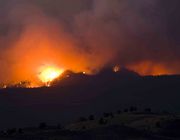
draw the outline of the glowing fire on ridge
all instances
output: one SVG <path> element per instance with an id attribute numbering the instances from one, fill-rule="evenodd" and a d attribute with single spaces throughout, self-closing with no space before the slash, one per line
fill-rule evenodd
<path id="1" fill-rule="evenodd" d="M 64 71 L 65 70 L 58 68 L 49 66 L 44 68 L 43 68 L 39 74 L 38 76 L 40 80 L 44 83 L 46 83 L 46 84 L 51 82 L 60 76 Z"/>
<path id="2" fill-rule="evenodd" d="M 119 72 L 120 70 L 120 66 L 116 65 L 117 66 L 113 67 L 113 71 L 115 72 Z"/>

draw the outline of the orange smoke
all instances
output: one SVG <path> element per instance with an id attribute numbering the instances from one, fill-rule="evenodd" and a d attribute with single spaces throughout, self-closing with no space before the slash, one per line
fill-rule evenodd
<path id="1" fill-rule="evenodd" d="M 128 68 L 140 74 L 141 75 L 145 76 L 146 75 L 155 75 L 153 76 L 162 75 L 166 75 L 175 74 L 175 72 L 174 72 L 170 69 L 167 68 L 167 66 L 161 63 L 154 62 L 150 61 L 143 61 L 143 62 L 132 64 L 127 66 L 127 68 Z"/>
<path id="2" fill-rule="evenodd" d="M 140 34 L 145 32 L 146 26 L 141 29 L 141 18 L 135 19 L 139 16 L 132 17 L 132 22 L 128 19 L 132 16 L 126 15 L 128 16 L 120 15 L 128 12 L 119 12 L 118 3 L 115 2 L 112 6 L 107 1 L 103 9 L 101 9 L 101 0 L 98 7 L 91 11 L 87 10 L 81 14 L 75 15 L 69 23 L 73 25 L 66 25 L 66 21 L 57 18 L 53 18 L 50 16 L 45 16 L 43 12 L 40 9 L 28 4 L 25 6 L 20 4 L 20 6 L 13 9 L 11 15 L 13 27 L 9 28 L 8 35 L 0 36 L 0 79 L 0 83 L 18 83 L 22 84 L 21 81 L 30 81 L 30 87 L 38 86 L 42 86 L 43 82 L 47 82 L 51 81 L 58 76 L 65 70 L 71 70 L 75 72 L 94 73 L 99 71 L 106 66 L 117 64 L 125 66 L 130 69 L 143 75 L 151 75 L 176 74 L 180 72 L 179 63 L 179 57 L 173 57 L 174 53 L 169 53 L 168 49 L 164 45 L 165 49 L 161 47 L 155 51 L 149 47 L 154 45 L 153 42 L 155 42 L 157 48 L 167 43 L 156 41 L 156 34 Z M 149 41 L 151 45 L 146 44 L 143 38 L 137 43 L 135 35 L 137 34 L 148 39 L 149 35 L 153 37 L 153 41 Z M 117 72 L 120 70 L 120 66 L 116 66 L 113 71 Z M 167 60 L 170 62 L 176 61 L 176 63 L 168 65 Z M 120 21 L 118 17 L 124 17 Z M 137 50 L 136 45 L 141 48 Z M 117 11 L 112 9 L 117 7 Z M 111 8 L 108 10 L 108 5 Z M 160 57 L 162 54 L 164 57 Z"/>
<path id="3" fill-rule="evenodd" d="M 64 70 L 71 70 L 75 72 L 79 72 L 86 71 L 87 73 L 91 73 L 97 69 L 102 68 L 105 63 L 103 62 L 110 58 L 105 56 L 107 54 L 92 50 L 93 53 L 90 53 L 83 49 L 80 49 L 78 46 L 80 43 L 68 33 L 65 30 L 60 24 L 60 23 L 55 20 L 47 18 L 42 16 L 41 19 L 33 19 L 31 23 L 25 24 L 23 31 L 18 37 L 15 37 L 7 48 L 3 50 L 3 62 L 0 62 L 2 66 L 4 62 L 4 66 L 0 71 L 4 75 L 0 75 L 0 82 L 7 83 L 18 83 L 21 81 L 30 81 L 33 86 L 38 86 L 42 85 L 42 82 L 47 82 L 52 80 L 51 74 L 52 76 L 53 74 L 53 79 L 60 75 Z M 49 77 L 46 72 L 42 72 L 42 68 L 49 66 L 54 66 L 56 67 L 51 69 L 48 73 L 51 71 Z M 54 77 L 55 73 L 56 77 Z"/>
<path id="4" fill-rule="evenodd" d="M 59 33 L 61 33 L 56 26 L 52 26 L 48 27 L 43 25 L 42 26 L 36 25 L 31 25 L 24 31 L 19 40 L 16 41 L 11 48 L 7 53 L 7 59 L 11 59 L 8 61 L 14 61 L 12 65 L 9 66 L 11 66 L 9 74 L 11 74 L 11 76 L 7 79 L 8 83 L 12 79 L 16 82 L 23 80 L 25 80 L 32 81 L 37 83 L 40 82 L 38 78 L 39 73 L 41 68 L 47 66 L 52 66 L 54 65 L 61 68 L 61 67 L 67 69 L 69 68 L 74 70 L 78 70 L 76 66 L 77 65 L 79 69 L 83 68 L 84 63 L 82 61 L 84 60 L 81 60 L 81 56 L 79 56 L 79 63 L 81 63 L 81 65 L 77 63 L 75 65 L 72 61 L 73 58 L 75 61 L 75 56 L 77 56 L 76 51 L 73 47 L 73 41 L 63 33 L 63 35 Z"/>
<path id="5" fill-rule="evenodd" d="M 5 57 L 8 63 L 0 70 L 3 75 L 1 75 L 1 82 L 8 83 L 17 83 L 21 81 L 31 81 L 32 87 L 37 86 L 41 86 L 44 82 L 46 83 L 51 81 L 55 78 L 59 76 L 64 70 L 71 70 L 76 72 L 80 72 L 85 71 L 88 73 L 93 73 L 104 67 L 108 60 L 112 58 L 107 55 L 108 54 L 112 55 L 110 51 L 106 50 L 100 51 L 100 48 L 90 54 L 86 51 L 78 48 L 78 42 L 71 36 L 64 31 L 58 23 L 54 22 L 50 23 L 50 21 L 48 24 L 44 23 L 41 25 L 36 23 L 28 25 L 24 30 L 20 37 L 12 43 L 11 47 L 5 51 Z M 174 74 L 174 72 L 169 69 L 163 64 L 150 61 L 143 61 L 141 62 L 127 65 L 127 69 L 128 68 L 142 75 L 153 75 Z M 114 69 L 115 73 L 121 69 L 117 66 Z M 98 42 L 95 44 L 99 44 Z"/>

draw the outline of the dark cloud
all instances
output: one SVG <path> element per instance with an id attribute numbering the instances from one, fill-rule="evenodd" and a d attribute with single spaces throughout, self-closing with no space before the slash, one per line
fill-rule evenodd
<path id="1" fill-rule="evenodd" d="M 135 1 L 131 0 L 115 0 L 111 1 L 107 0 L 99 0 L 95 2 L 94 9 L 89 13 L 83 17 L 81 17 L 85 19 L 76 20 L 81 23 L 82 20 L 87 20 L 87 25 L 83 25 L 86 27 L 89 26 L 87 30 L 84 31 L 90 30 L 92 33 L 92 35 L 96 35 L 99 33 L 102 38 L 103 35 L 103 38 L 108 40 L 112 39 L 110 42 L 109 46 L 113 48 L 114 45 L 119 51 L 120 61 L 124 62 L 133 61 L 140 61 L 143 59 L 148 60 L 165 61 L 179 61 L 179 52 L 180 54 L 179 45 L 179 38 L 178 34 L 179 34 L 177 22 L 179 21 L 179 10 L 177 6 L 179 2 L 177 1 L 170 2 L 159 0 L 160 1 L 151 0 L 153 1 L 143 0 L 139 0 Z M 87 18 L 88 15 L 91 18 Z M 97 32 L 92 32 L 95 30 Z"/>
<path id="2" fill-rule="evenodd" d="M 81 62 L 85 66 L 79 69 L 81 70 L 98 70 L 107 65 L 115 65 L 117 64 L 128 67 L 134 70 L 138 70 L 144 74 L 148 74 L 148 72 L 152 70 L 150 74 L 155 72 L 156 69 L 164 71 L 159 73 L 180 73 L 180 66 L 178 65 L 180 61 L 180 26 L 180 10 L 177 6 L 180 4 L 179 0 L 168 1 L 168 0 L 106 0 L 30 0 L 0 0 L 0 7 L 1 10 L 0 15 L 1 20 L 0 23 L 0 46 L 1 50 L 0 65 L 6 65 L 7 59 L 6 53 L 9 54 L 9 50 L 6 48 L 12 48 L 13 44 L 20 40 L 23 40 L 31 28 L 35 26 L 41 32 L 41 30 L 47 30 L 48 36 L 55 36 L 60 39 L 59 34 L 65 34 L 66 38 L 71 44 L 72 46 L 69 52 L 76 52 L 74 53 L 70 53 L 73 57 L 70 61 L 74 63 L 78 66 Z M 75 57 L 80 55 L 82 57 L 80 62 L 74 59 Z M 142 72 L 141 67 L 142 65 L 146 65 L 146 70 Z M 60 47 L 59 46 L 58 51 L 65 50 Z M 56 43 L 63 42 L 58 40 Z M 20 50 L 16 49 L 19 53 L 22 49 Z M 73 65 L 72 69 L 76 69 Z M 63 55 L 61 52 L 59 55 Z"/>

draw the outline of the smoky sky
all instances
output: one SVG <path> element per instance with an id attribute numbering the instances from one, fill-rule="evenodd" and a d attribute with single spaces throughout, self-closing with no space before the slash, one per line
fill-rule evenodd
<path id="1" fill-rule="evenodd" d="M 11 42 L 16 41 L 22 34 L 27 25 L 38 23 L 40 25 L 44 23 L 54 22 L 60 24 L 60 28 L 63 28 L 63 32 L 72 38 L 76 45 L 73 46 L 79 54 L 83 53 L 89 58 L 85 58 L 88 64 L 86 68 L 94 70 L 99 69 L 107 65 L 112 65 L 129 66 L 146 62 L 150 63 L 152 67 L 157 64 L 169 69 L 170 73 L 180 73 L 180 17 L 179 0 L 135 0 L 67 0 L 1 0 L 0 3 L 0 52 L 0 64 L 2 65 L 7 62 L 5 51 L 12 47 Z M 92 64 L 97 61 L 97 64 Z M 38 20 L 42 18 L 44 20 Z"/>

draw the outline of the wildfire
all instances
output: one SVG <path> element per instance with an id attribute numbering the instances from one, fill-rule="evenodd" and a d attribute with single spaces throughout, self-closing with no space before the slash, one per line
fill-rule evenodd
<path id="1" fill-rule="evenodd" d="M 157 63 L 149 61 L 144 61 L 142 62 L 131 65 L 130 65 L 126 67 L 144 76 L 147 75 L 151 75 L 155 76 L 159 75 L 174 74 L 174 72 L 173 72 L 164 65 L 160 63 Z"/>
<path id="2" fill-rule="evenodd" d="M 38 76 L 40 80 L 48 86 L 50 86 L 50 83 L 61 75 L 64 71 L 65 70 L 58 68 L 49 66 L 44 68 L 43 68 L 41 72 L 40 72 Z"/>
<path id="3" fill-rule="evenodd" d="M 120 66 L 116 65 L 113 69 L 114 72 L 119 72 L 120 70 Z"/>

